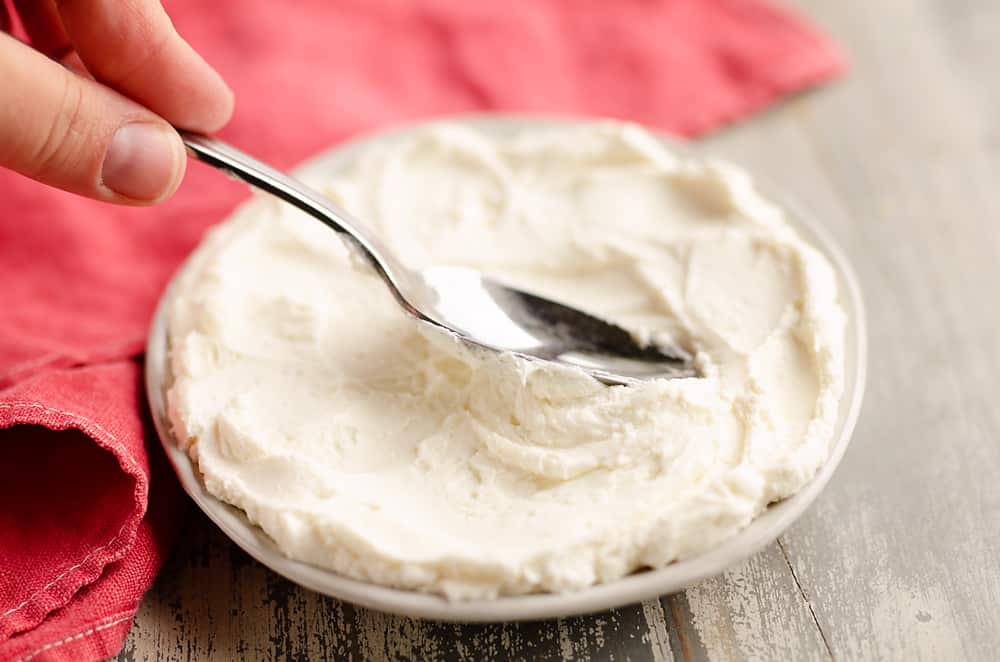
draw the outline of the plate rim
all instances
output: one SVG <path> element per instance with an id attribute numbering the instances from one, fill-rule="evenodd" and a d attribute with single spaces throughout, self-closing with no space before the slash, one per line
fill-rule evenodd
<path id="1" fill-rule="evenodd" d="M 840 404 L 834 443 L 828 458 L 815 475 L 798 493 L 771 505 L 739 532 L 707 551 L 660 568 L 640 571 L 615 580 L 566 593 L 537 593 L 468 601 L 452 601 L 440 595 L 384 586 L 352 578 L 285 556 L 263 530 L 250 522 L 245 513 L 210 494 L 192 460 L 176 443 L 167 414 L 166 393 L 170 380 L 168 353 L 167 318 L 169 306 L 186 274 L 192 273 L 205 256 L 200 243 L 175 272 L 157 304 L 146 346 L 145 383 L 148 402 L 158 438 L 185 492 L 231 540 L 267 568 L 311 590 L 367 608 L 411 617 L 454 622 L 501 622 L 563 617 L 601 611 L 676 592 L 722 572 L 753 555 L 778 538 L 815 501 L 839 465 L 852 438 L 863 400 L 867 368 L 867 321 L 858 279 L 845 254 L 820 224 L 785 194 L 775 195 L 775 189 L 753 176 L 759 190 L 786 210 L 790 222 L 799 234 L 831 262 L 838 278 L 838 293 L 848 318 L 845 333 L 845 392 Z M 453 115 L 404 123 L 367 132 L 323 151 L 299 164 L 293 171 L 298 177 L 327 163 L 346 162 L 367 144 L 397 138 L 416 129 L 441 122 L 456 123 L 494 133 L 549 126 L 584 125 L 620 121 L 597 117 L 479 113 Z M 683 152 L 698 154 L 699 150 L 654 130 L 658 139 Z M 220 224 L 254 206 L 254 197 L 238 205 Z"/>

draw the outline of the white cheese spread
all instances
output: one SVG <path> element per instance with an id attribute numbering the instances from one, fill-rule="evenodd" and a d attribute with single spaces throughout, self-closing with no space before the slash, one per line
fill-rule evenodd
<path id="1" fill-rule="evenodd" d="M 370 225 L 409 266 L 464 265 L 612 320 L 641 336 L 674 342 L 696 354 L 701 377 L 608 387 L 577 371 L 501 355 L 474 354 L 409 320 L 369 268 L 352 258 L 335 233 L 291 208 L 264 197 L 256 198 L 205 240 L 168 313 L 173 382 L 168 399 L 173 430 L 197 463 L 210 493 L 244 510 L 287 555 L 358 579 L 466 599 L 542 591 L 570 591 L 698 554 L 743 528 L 770 503 L 799 491 L 827 458 L 842 388 L 844 320 L 833 270 L 825 258 L 796 235 L 782 209 L 762 196 L 745 173 L 727 164 L 677 154 L 634 125 L 600 123 L 529 130 L 506 138 L 453 124 L 428 125 L 374 145 L 343 168 L 312 167 L 304 176 Z"/>

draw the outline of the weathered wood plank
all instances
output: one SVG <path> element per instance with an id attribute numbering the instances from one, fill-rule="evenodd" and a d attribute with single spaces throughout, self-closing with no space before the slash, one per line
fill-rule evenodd
<path id="1" fill-rule="evenodd" d="M 829 660 L 831 655 L 793 576 L 780 545 L 772 545 L 752 560 L 726 572 L 723 576 L 703 582 L 681 594 L 666 597 L 661 600 L 686 638 L 681 648 L 688 659 L 797 660 Z"/>
<path id="2" fill-rule="evenodd" d="M 994 405 L 1000 390 L 1000 319 L 996 288 L 1000 280 L 1000 205 L 996 197 L 1000 159 L 996 134 L 1000 95 L 1000 5 L 990 0 L 895 0 L 876 3 L 831 3 L 801 0 L 801 4 L 830 28 L 856 60 L 855 73 L 817 103 L 803 103 L 795 121 L 822 168 L 821 181 L 833 190 L 829 216 L 859 270 L 868 300 L 872 353 L 866 407 L 852 449 L 823 499 L 783 540 L 792 563 L 836 657 L 848 659 L 993 659 L 1000 644 L 1000 615 L 995 608 L 1000 594 L 1000 481 L 1000 410 Z"/>
<path id="3" fill-rule="evenodd" d="M 450 660 L 671 660 L 668 625 L 657 601 L 584 617 L 534 622 L 491 625 L 465 625 L 429 622 L 383 614 L 345 604 L 299 587 L 273 573 L 246 556 L 200 515 L 195 515 L 182 544 L 137 614 L 136 622 L 120 660 L 259 659 L 415 660 L 431 662 Z"/>
<path id="4" fill-rule="evenodd" d="M 139 611 L 121 660 L 255 659 L 422 660 L 594 660 L 767 659 L 776 650 L 800 660 L 825 659 L 826 652 L 779 549 L 776 545 L 720 578 L 710 580 L 689 591 L 687 598 L 677 596 L 589 616 L 548 621 L 491 625 L 464 625 L 428 622 L 383 614 L 338 602 L 289 583 L 246 556 L 199 514 L 188 528 L 181 545 Z"/>

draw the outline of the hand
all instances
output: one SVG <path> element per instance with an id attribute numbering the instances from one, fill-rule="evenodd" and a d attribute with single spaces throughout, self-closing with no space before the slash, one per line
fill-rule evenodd
<path id="1" fill-rule="evenodd" d="M 152 204 L 169 197 L 179 186 L 187 160 L 181 140 L 170 124 L 202 132 L 214 131 L 229 121 L 234 97 L 219 75 L 178 35 L 158 0 L 12 0 L 34 49 L 7 34 L 11 18 L 0 0 L 0 164 L 44 183 L 104 201 L 129 204 Z"/>

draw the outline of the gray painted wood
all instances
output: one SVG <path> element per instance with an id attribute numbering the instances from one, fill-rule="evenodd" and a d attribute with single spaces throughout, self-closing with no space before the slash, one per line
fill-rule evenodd
<path id="1" fill-rule="evenodd" d="M 859 269 L 869 304 L 871 355 L 868 397 L 854 444 L 826 495 L 783 542 L 835 655 L 845 659 L 996 659 L 1000 638 L 1000 482 L 1000 410 L 995 403 L 1000 390 L 1000 154 L 997 139 L 1000 99 L 1000 4 L 987 0 L 884 0 L 876 3 L 813 3 L 814 14 L 849 48 L 857 64 L 854 74 L 800 113 L 799 129 L 815 156 L 833 199 L 829 217 Z"/>
<path id="2" fill-rule="evenodd" d="M 776 651 L 798 660 L 823 660 L 829 657 L 780 547 L 775 545 L 744 564 L 683 594 L 585 617 L 536 622 L 487 625 L 435 623 L 384 614 L 346 604 L 299 587 L 262 567 L 229 541 L 200 514 L 193 517 L 176 552 L 140 608 L 121 660 L 285 659 L 392 660 L 610 660 L 665 661 L 705 658 L 713 649 L 739 650 L 756 659 L 767 659 Z"/>
<path id="3" fill-rule="evenodd" d="M 849 77 L 706 140 L 707 148 L 751 167 L 811 208 L 854 259 L 868 303 L 872 355 L 866 403 L 854 442 L 835 478 L 814 507 L 776 543 L 739 567 L 677 595 L 587 617 L 519 624 L 473 626 L 422 622 L 363 610 L 298 588 L 249 559 L 199 515 L 192 518 L 185 539 L 140 608 L 121 659 L 567 660 L 896 659 L 995 659 L 1000 643 L 1000 470 L 1000 299 L 1000 6 L 995 0 L 792 0 L 839 40 L 854 63 Z"/>

